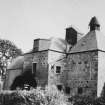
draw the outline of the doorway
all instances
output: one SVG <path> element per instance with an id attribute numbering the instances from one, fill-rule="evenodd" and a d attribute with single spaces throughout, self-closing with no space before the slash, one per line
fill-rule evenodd
<path id="1" fill-rule="evenodd" d="M 35 75 L 36 74 L 37 64 L 38 63 L 33 63 L 32 66 L 32 73 Z"/>

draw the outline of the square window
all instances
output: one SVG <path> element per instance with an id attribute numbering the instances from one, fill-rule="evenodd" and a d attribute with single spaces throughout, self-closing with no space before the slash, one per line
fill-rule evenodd
<path id="1" fill-rule="evenodd" d="M 60 66 L 56 66 L 56 73 L 59 73 L 57 74 L 61 73 L 61 67 Z"/>

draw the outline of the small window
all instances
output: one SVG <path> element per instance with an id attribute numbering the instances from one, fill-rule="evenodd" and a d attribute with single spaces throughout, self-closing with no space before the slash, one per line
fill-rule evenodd
<path id="1" fill-rule="evenodd" d="M 87 62 L 89 61 L 84 61 L 85 64 L 89 63 Z"/>
<path id="2" fill-rule="evenodd" d="M 56 73 L 60 73 L 61 71 L 61 67 L 60 66 L 56 66 Z"/>
<path id="3" fill-rule="evenodd" d="M 37 64 L 38 63 L 33 63 L 32 69 L 32 73 L 35 74 L 36 74 Z"/>
<path id="4" fill-rule="evenodd" d="M 70 87 L 65 87 L 65 90 L 66 94 L 70 94 Z"/>
<path id="5" fill-rule="evenodd" d="M 57 85 L 58 90 L 61 91 L 62 89 L 62 85 Z"/>
<path id="6" fill-rule="evenodd" d="M 78 94 L 82 94 L 83 93 L 83 89 L 84 88 L 80 87 L 78 89 Z"/>

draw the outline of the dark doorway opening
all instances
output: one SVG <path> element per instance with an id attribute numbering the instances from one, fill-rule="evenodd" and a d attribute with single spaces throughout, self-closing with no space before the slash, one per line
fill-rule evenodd
<path id="1" fill-rule="evenodd" d="M 17 88 L 17 87 L 21 89 L 21 90 L 25 89 L 26 86 L 29 86 L 27 88 L 29 91 L 30 87 L 36 88 L 37 86 L 36 80 L 35 79 L 32 73 L 30 72 L 32 71 L 27 71 L 25 72 L 21 75 L 17 77 L 16 77 L 11 86 L 11 90 L 16 90 Z"/>

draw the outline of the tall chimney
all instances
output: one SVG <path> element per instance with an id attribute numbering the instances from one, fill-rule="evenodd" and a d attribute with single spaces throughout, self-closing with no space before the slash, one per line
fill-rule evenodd
<path id="1" fill-rule="evenodd" d="M 68 44 L 73 45 L 75 45 L 77 42 L 77 32 L 74 28 L 70 27 L 68 28 L 66 28 L 66 35 L 65 40 L 66 40 Z"/>

